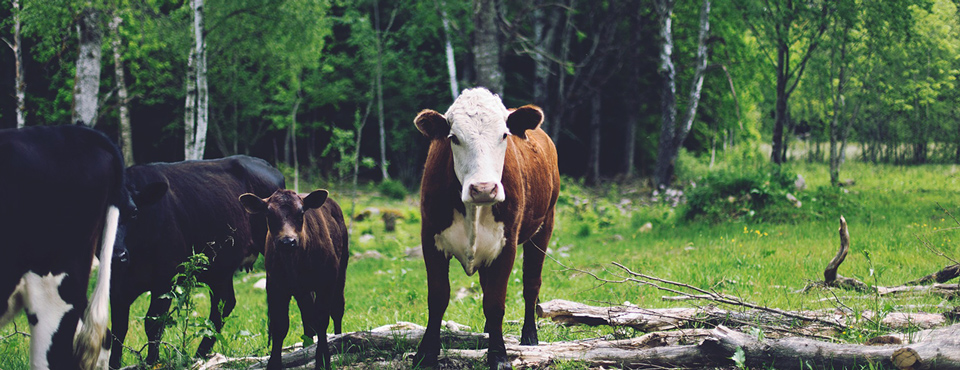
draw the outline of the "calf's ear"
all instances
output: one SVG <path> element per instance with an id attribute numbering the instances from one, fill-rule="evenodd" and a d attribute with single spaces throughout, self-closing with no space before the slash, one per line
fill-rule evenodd
<path id="1" fill-rule="evenodd" d="M 318 208 L 320 208 L 328 198 L 328 191 L 323 189 L 319 189 L 312 192 L 306 196 L 303 200 L 303 206 L 304 210 Z"/>
<path id="2" fill-rule="evenodd" d="M 154 182 L 148 184 L 141 189 L 134 190 L 131 196 L 135 204 L 139 207 L 141 207 L 157 203 L 168 191 L 168 186 L 166 182 Z"/>
<path id="3" fill-rule="evenodd" d="M 538 128 L 543 120 L 543 113 L 541 109 L 534 105 L 526 105 L 524 106 L 513 110 L 509 115 L 507 119 L 507 124 L 508 128 L 512 134 L 526 140 L 526 131 Z"/>
<path id="4" fill-rule="evenodd" d="M 450 126 L 444 116 L 437 112 L 432 110 L 427 109 L 420 112 L 415 119 L 414 122 L 417 128 L 423 135 L 432 140 L 437 140 L 445 138 L 449 135 L 450 130 Z"/>
<path id="5" fill-rule="evenodd" d="M 239 198 L 240 203 L 241 203 L 246 211 L 251 214 L 257 214 L 265 211 L 267 207 L 267 203 L 262 199 L 255 195 L 251 193 L 244 193 Z"/>

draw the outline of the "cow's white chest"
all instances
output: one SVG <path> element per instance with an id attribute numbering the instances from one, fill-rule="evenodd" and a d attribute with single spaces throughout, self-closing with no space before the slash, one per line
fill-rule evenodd
<path id="1" fill-rule="evenodd" d="M 491 206 L 485 206 L 479 207 L 467 206 L 465 215 L 453 209 L 453 221 L 450 227 L 435 236 L 436 245 L 439 250 L 445 253 L 448 258 L 453 256 L 460 262 L 468 276 L 472 276 L 478 268 L 488 266 L 500 253 L 506 242 L 504 224 L 494 219 Z"/>
<path id="2" fill-rule="evenodd" d="M 8 309 L 0 317 L 0 325 L 7 323 L 19 312 L 21 308 L 26 308 L 28 312 L 36 315 L 37 323 L 31 326 L 31 367 L 35 369 L 43 369 L 48 368 L 47 353 L 52 343 L 53 336 L 60 328 L 61 321 L 65 314 L 72 309 L 73 305 L 64 301 L 59 294 L 59 289 L 67 273 L 54 274 L 48 273 L 42 276 L 30 271 L 23 275 L 14 291 L 7 299 Z"/>

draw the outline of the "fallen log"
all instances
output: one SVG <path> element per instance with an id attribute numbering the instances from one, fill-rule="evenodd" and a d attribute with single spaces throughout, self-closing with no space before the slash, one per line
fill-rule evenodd
<path id="1" fill-rule="evenodd" d="M 833 322 L 839 325 L 851 320 L 851 313 L 834 309 L 826 310 L 792 312 L 794 317 L 788 317 L 762 310 L 752 309 L 733 311 L 711 306 L 696 308 L 675 308 L 649 309 L 633 306 L 598 307 L 564 300 L 552 300 L 540 303 L 537 307 L 537 315 L 565 325 L 586 325 L 593 326 L 602 325 L 630 327 L 645 332 L 668 330 L 676 328 L 689 328 L 704 324 L 713 326 L 722 325 L 730 326 L 739 323 L 747 323 L 772 328 L 780 327 L 785 331 L 805 335 L 826 329 L 820 322 Z M 883 315 L 880 323 L 890 329 L 934 328 L 945 325 L 947 320 L 942 313 L 916 313 L 894 312 Z M 860 312 L 860 317 L 867 320 L 875 320 L 876 315 L 872 311 Z M 796 316 L 814 318 L 819 321 L 796 320 Z M 800 331 L 804 326 L 814 330 Z"/>

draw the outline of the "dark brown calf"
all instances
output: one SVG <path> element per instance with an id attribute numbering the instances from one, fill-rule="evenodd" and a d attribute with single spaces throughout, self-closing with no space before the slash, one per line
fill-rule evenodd
<path id="1" fill-rule="evenodd" d="M 267 278 L 269 333 L 272 342 L 271 355 L 266 369 L 282 369 L 281 352 L 283 341 L 289 329 L 288 311 L 290 298 L 295 297 L 301 312 L 305 334 L 311 337 L 318 334 L 316 358 L 316 368 L 330 368 L 330 354 L 327 346 L 326 331 L 329 321 L 332 316 L 335 334 L 341 334 L 341 323 L 344 312 L 344 294 L 345 276 L 348 259 L 348 236 L 342 212 L 338 204 L 329 198 L 327 190 L 317 190 L 304 197 L 290 190 L 280 189 L 264 200 L 253 194 L 244 194 L 239 198 L 245 209 L 252 214 L 266 213 L 268 228 L 264 255 Z"/>
<path id="2" fill-rule="evenodd" d="M 517 252 L 517 245 L 523 242 L 523 274 L 525 313 L 520 344 L 533 346 L 538 343 L 535 316 L 545 252 L 553 230 L 554 212 L 560 186 L 556 150 L 551 140 L 539 127 L 543 117 L 540 108 L 531 105 L 508 111 L 497 96 L 482 88 L 465 90 L 444 115 L 426 109 L 417 116 L 415 124 L 431 141 L 421 184 L 422 246 L 427 270 L 429 318 L 427 328 L 414 359 L 414 365 L 435 366 L 440 349 L 440 325 L 450 297 L 449 259 L 456 256 L 468 275 L 479 272 L 485 319 L 485 330 L 489 335 L 488 365 L 492 368 L 510 368 L 502 335 L 502 328 L 507 284 Z"/>

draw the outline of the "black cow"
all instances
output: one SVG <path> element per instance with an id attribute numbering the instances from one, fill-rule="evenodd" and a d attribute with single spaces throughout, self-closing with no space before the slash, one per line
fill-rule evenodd
<path id="1" fill-rule="evenodd" d="M 239 200 L 250 214 L 266 214 L 268 225 L 268 234 L 264 253 L 267 278 L 269 333 L 272 342 L 271 355 L 267 364 L 267 370 L 282 369 L 281 353 L 283 341 L 289 330 L 289 303 L 291 297 L 295 297 L 299 306 L 306 336 L 318 335 L 315 368 L 330 368 L 330 356 L 325 331 L 333 318 L 335 334 L 340 334 L 345 302 L 344 297 L 345 277 L 349 256 L 347 231 L 342 211 L 338 204 L 328 197 L 327 190 L 317 190 L 307 195 L 299 195 L 293 191 L 284 189 L 277 191 L 267 199 L 251 194 L 243 194 Z"/>
<path id="2" fill-rule="evenodd" d="M 233 156 L 222 159 L 161 163 L 132 166 L 126 170 L 127 186 L 139 210 L 137 219 L 120 225 L 120 231 L 130 255 L 128 268 L 120 269 L 114 274 L 114 289 L 111 295 L 114 345 L 120 349 L 128 329 L 130 303 L 146 291 L 151 291 L 151 300 L 145 320 L 145 331 L 149 341 L 147 363 L 156 363 L 159 355 L 159 344 L 164 327 L 159 318 L 168 312 L 172 301 L 162 296 L 171 290 L 171 283 L 181 263 L 186 262 L 192 253 L 205 253 L 211 261 L 207 269 L 199 274 L 198 280 L 209 285 L 211 292 L 211 311 L 209 317 L 218 333 L 236 303 L 232 278 L 245 257 L 256 257 L 263 247 L 267 229 L 265 218 L 248 215 L 236 200 L 243 193 L 253 193 L 264 197 L 285 186 L 283 175 L 264 160 L 246 156 Z M 215 337 L 205 337 L 197 351 L 197 357 L 207 355 L 215 342 Z M 121 352 L 117 349 L 110 358 L 110 367 L 120 367 Z"/>
<path id="3" fill-rule="evenodd" d="M 24 308 L 31 328 L 31 366 L 35 369 L 85 369 L 104 368 L 109 346 L 107 323 L 107 309 L 113 250 L 120 213 L 130 209 L 130 199 L 124 188 L 123 160 L 116 146 L 102 133 L 80 126 L 53 126 L 0 130 L 0 234 L 3 238 L 0 246 L 0 311 L 0 326 L 6 324 Z M 97 284 L 88 307 L 87 291 L 91 265 L 99 241 L 100 265 Z"/>

